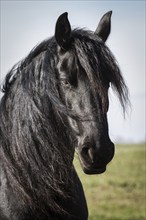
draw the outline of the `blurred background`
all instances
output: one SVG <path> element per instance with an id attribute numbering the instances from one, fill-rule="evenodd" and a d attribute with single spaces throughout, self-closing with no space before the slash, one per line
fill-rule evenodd
<path id="1" fill-rule="evenodd" d="M 112 29 L 107 44 L 117 59 L 130 92 L 131 109 L 129 108 L 124 119 L 122 110 L 118 101 L 111 90 L 109 91 L 110 101 L 110 108 L 108 114 L 109 128 L 110 136 L 113 142 L 118 143 L 115 158 L 109 167 L 108 172 L 99 176 L 87 176 L 83 174 L 75 157 L 75 165 L 77 168 L 85 190 L 90 213 L 90 220 L 98 219 L 101 220 L 145 220 L 145 147 L 145 109 L 145 100 L 146 96 L 145 85 L 145 1 L 128 1 L 123 1 L 1 1 L 1 39 L 0 44 L 1 48 L 0 69 L 0 83 L 1 85 L 7 72 L 13 65 L 26 56 L 33 47 L 44 39 L 54 35 L 55 22 L 60 14 L 67 11 L 72 28 L 80 27 L 84 27 L 91 30 L 95 30 L 102 15 L 111 9 L 113 11 L 112 20 Z"/>

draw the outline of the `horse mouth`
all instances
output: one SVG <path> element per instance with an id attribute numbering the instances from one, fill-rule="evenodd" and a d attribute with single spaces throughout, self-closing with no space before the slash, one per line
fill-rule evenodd
<path id="1" fill-rule="evenodd" d="M 96 167 L 92 165 L 91 166 L 89 165 L 90 166 L 85 165 L 85 164 L 79 155 L 79 159 L 82 169 L 84 173 L 89 175 L 96 174 L 101 174 L 105 172 L 106 170 L 106 166 L 105 166 L 98 168 L 100 167 Z"/>
<path id="2" fill-rule="evenodd" d="M 85 167 L 82 167 L 83 170 L 85 174 L 91 175 L 94 174 L 101 174 L 105 172 L 106 171 L 106 167 L 102 168 L 94 169 L 93 168 L 89 169 Z"/>

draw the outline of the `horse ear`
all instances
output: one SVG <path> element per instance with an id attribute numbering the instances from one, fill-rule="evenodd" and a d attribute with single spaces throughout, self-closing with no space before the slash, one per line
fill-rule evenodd
<path id="1" fill-rule="evenodd" d="M 112 11 L 107 12 L 106 15 L 105 13 L 101 19 L 95 32 L 95 34 L 99 36 L 102 40 L 104 42 L 106 41 L 110 33 L 111 27 L 111 19 Z"/>
<path id="2" fill-rule="evenodd" d="M 71 40 L 71 28 L 68 18 L 68 13 L 66 12 L 62 14 L 61 14 L 58 19 L 56 23 L 55 32 L 55 37 L 58 44 L 62 49 L 67 50 L 69 48 Z"/>

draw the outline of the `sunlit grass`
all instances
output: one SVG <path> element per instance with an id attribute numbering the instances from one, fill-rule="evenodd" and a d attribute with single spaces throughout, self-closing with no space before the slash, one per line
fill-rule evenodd
<path id="1" fill-rule="evenodd" d="M 145 211 L 146 207 L 145 186 L 146 182 L 145 175 L 146 168 L 145 159 L 145 145 L 116 145 L 116 153 L 114 158 L 112 162 L 108 165 L 107 170 L 104 174 L 99 175 L 95 175 L 89 176 L 84 174 L 81 168 L 76 155 L 74 163 L 83 185 L 88 205 L 89 211 L 89 220 L 145 220 L 146 218 Z"/>

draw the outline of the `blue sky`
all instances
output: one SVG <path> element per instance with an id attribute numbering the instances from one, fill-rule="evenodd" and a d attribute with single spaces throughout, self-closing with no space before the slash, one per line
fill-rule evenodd
<path id="1" fill-rule="evenodd" d="M 118 101 L 110 90 L 110 107 L 108 115 L 110 135 L 113 141 L 136 142 L 141 142 L 145 140 L 145 1 L 1 1 L 1 67 L 0 65 L 1 82 L 9 69 L 18 61 L 26 56 L 29 52 L 37 43 L 54 34 L 54 29 L 56 20 L 60 14 L 66 11 L 69 13 L 69 19 L 72 27 L 85 27 L 91 30 L 95 30 L 99 21 L 103 14 L 110 10 L 113 10 L 112 21 L 112 29 L 111 34 L 107 42 L 107 44 L 117 59 L 130 91 L 130 97 L 132 105 L 132 110 L 127 114 L 126 119 L 123 118 L 122 111 Z"/>

